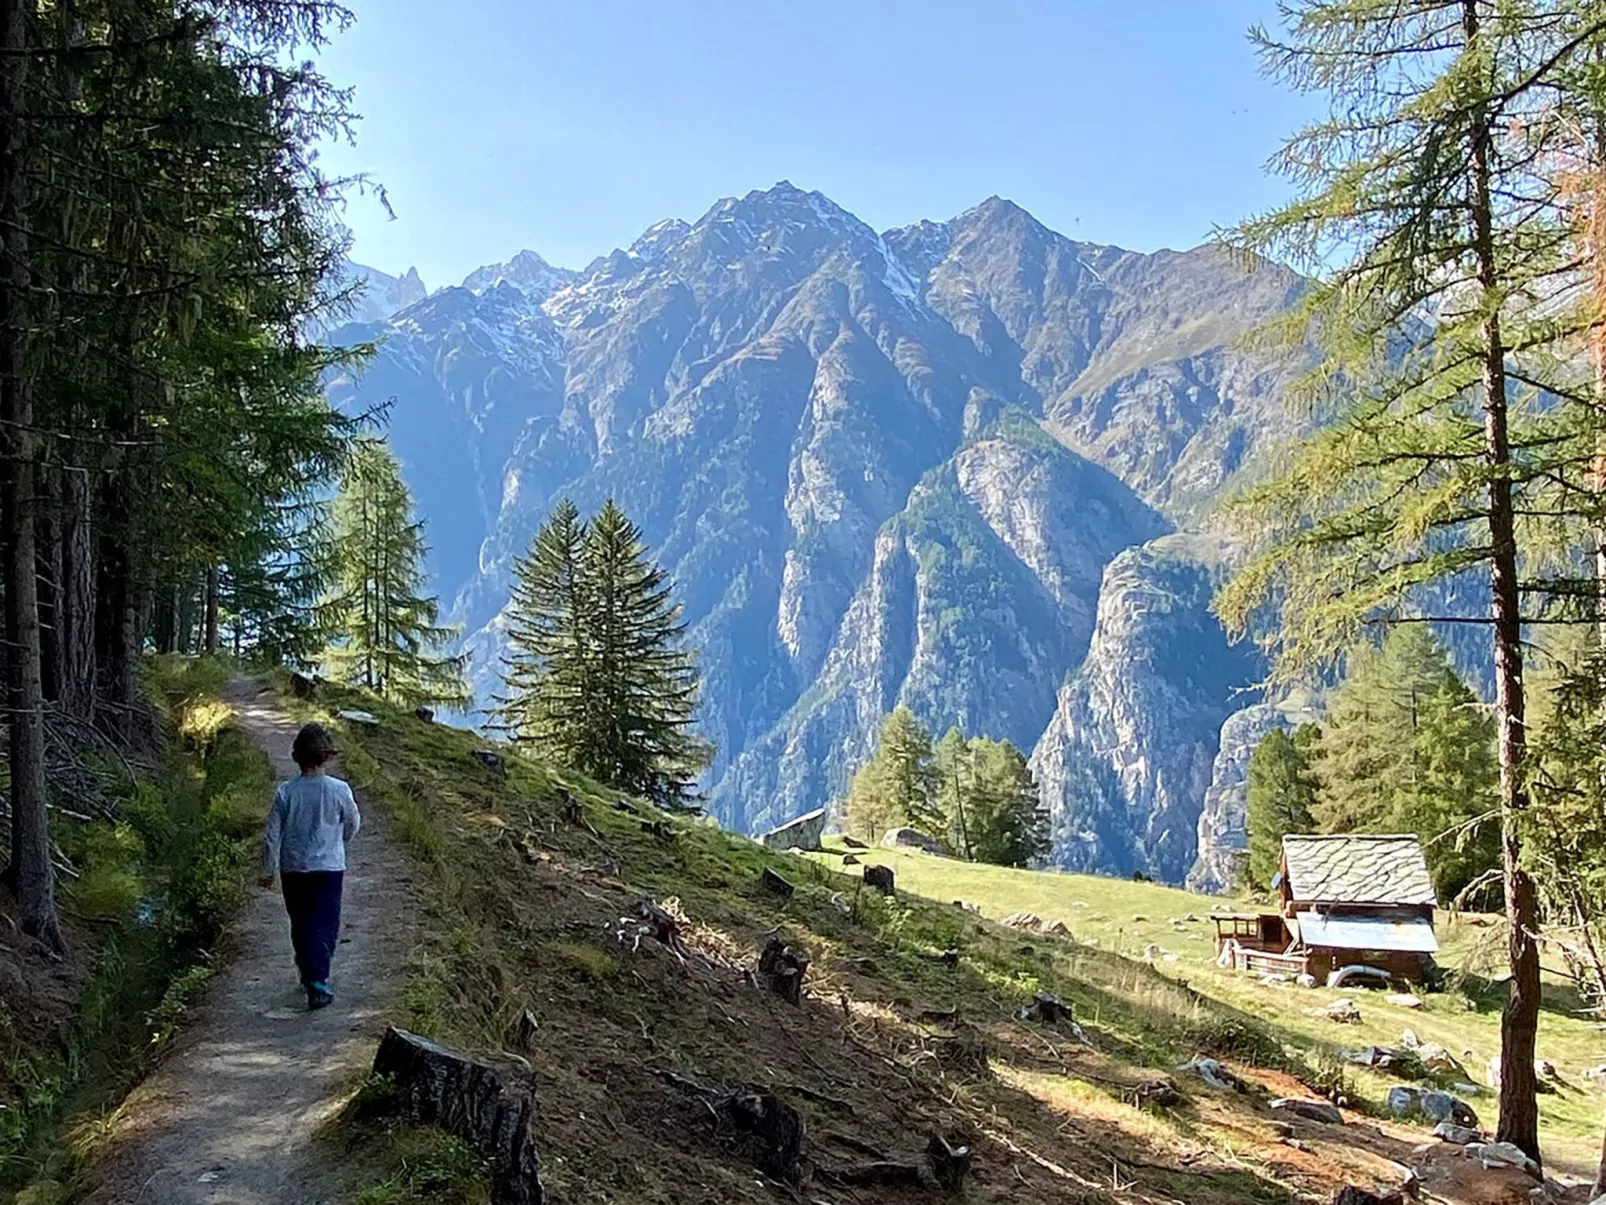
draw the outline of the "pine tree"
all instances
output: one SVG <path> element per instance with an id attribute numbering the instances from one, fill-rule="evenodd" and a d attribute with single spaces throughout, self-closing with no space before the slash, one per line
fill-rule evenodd
<path id="1" fill-rule="evenodd" d="M 493 714 L 499 726 L 519 740 L 532 743 L 547 757 L 562 764 L 580 765 L 586 757 L 597 708 L 586 688 L 592 668 L 592 648 L 585 622 L 591 613 L 583 594 L 583 567 L 588 530 L 573 502 L 561 499 L 535 537 L 528 555 L 514 562 L 515 580 L 507 613 L 506 642 L 508 651 L 503 660 L 503 693 Z"/>
<path id="2" fill-rule="evenodd" d="M 1243 225 L 1226 239 L 1252 264 L 1260 254 L 1283 257 L 1315 278 L 1283 333 L 1300 340 L 1314 333 L 1324 353 L 1303 400 L 1326 423 L 1279 475 L 1243 500 L 1237 511 L 1255 546 L 1217 604 L 1232 630 L 1264 635 L 1285 682 L 1326 664 L 1377 621 L 1400 618 L 1422 603 L 1422 587 L 1456 576 L 1481 576 L 1489 590 L 1505 904 L 1510 924 L 1508 1005 L 1503 1016 L 1499 1136 L 1539 1158 L 1534 1060 L 1540 984 L 1535 889 L 1522 857 L 1526 738 L 1522 661 L 1523 624 L 1545 617 L 1546 606 L 1597 595 L 1593 583 L 1548 579 L 1537 556 L 1524 576 L 1522 549 L 1576 547 L 1581 511 L 1591 510 L 1598 420 L 1579 397 L 1569 354 L 1588 326 L 1588 316 L 1564 297 L 1578 238 L 1564 183 L 1550 168 L 1575 143 L 1571 122 L 1555 120 L 1557 99 L 1578 86 L 1599 90 L 1600 22 L 1593 6 L 1510 5 L 1489 0 L 1430 0 L 1404 5 L 1358 0 L 1294 0 L 1284 8 L 1287 37 L 1253 31 L 1270 73 L 1326 98 L 1326 115 L 1286 144 L 1279 163 L 1297 189 L 1291 204 Z"/>
<path id="3" fill-rule="evenodd" d="M 1306 723 L 1293 733 L 1278 727 L 1266 733 L 1253 752 L 1247 774 L 1246 820 L 1248 844 L 1247 876 L 1254 889 L 1267 889 L 1280 868 L 1282 839 L 1286 834 L 1313 832 L 1315 825 L 1312 809 L 1317 794 L 1312 751 L 1320 736 L 1320 729 Z"/>
<path id="4" fill-rule="evenodd" d="M 464 706 L 470 699 L 463 675 L 466 659 L 443 652 L 458 633 L 439 624 L 437 599 L 425 594 L 423 524 L 414 517 L 411 499 L 401 477 L 401 468 L 383 441 L 369 437 L 358 442 L 332 508 L 332 526 L 339 554 L 335 592 L 328 602 L 336 637 L 326 653 L 332 675 L 408 706 L 431 704 Z"/>
<path id="5" fill-rule="evenodd" d="M 891 827 L 910 826 L 946 845 L 947 831 L 930 735 L 907 707 L 900 706 L 887 716 L 879 729 L 875 752 L 853 778 L 846 801 L 846 822 L 851 832 L 876 842 Z"/>

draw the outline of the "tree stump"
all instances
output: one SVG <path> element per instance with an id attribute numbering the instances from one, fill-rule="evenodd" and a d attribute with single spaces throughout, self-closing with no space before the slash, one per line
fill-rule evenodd
<path id="1" fill-rule="evenodd" d="M 532 1049 L 539 1029 L 539 1021 L 530 1008 L 526 1008 L 522 1011 L 516 1026 L 514 1037 L 514 1045 L 517 1050 L 527 1053 Z"/>
<path id="2" fill-rule="evenodd" d="M 1050 993 L 1038 993 L 1035 997 L 1032 1005 L 1022 1010 L 1020 1016 L 1022 1020 L 1028 1020 L 1055 1027 L 1062 1022 L 1072 1023 L 1075 1019 L 1072 1008 Z"/>
<path id="3" fill-rule="evenodd" d="M 932 1133 L 926 1149 L 926 1157 L 933 1177 L 941 1188 L 953 1193 L 962 1192 L 964 1180 L 970 1168 L 972 1156 L 968 1145 L 955 1143 L 941 1134 Z"/>
<path id="4" fill-rule="evenodd" d="M 881 865 L 866 865 L 863 872 L 863 880 L 867 885 L 876 889 L 884 896 L 893 896 L 895 892 L 895 877 L 893 869 L 889 866 Z"/>
<path id="5" fill-rule="evenodd" d="M 299 672 L 292 672 L 290 679 L 293 694 L 297 699 L 309 700 L 314 699 L 316 692 L 316 685 L 313 679 Z"/>
<path id="6" fill-rule="evenodd" d="M 493 774 L 500 778 L 506 778 L 506 764 L 501 754 L 489 749 L 480 749 L 472 752 L 471 756 Z"/>
<path id="7" fill-rule="evenodd" d="M 782 942 L 778 937 L 771 936 L 767 941 L 759 959 L 758 972 L 771 990 L 792 1005 L 801 1005 L 801 990 L 808 966 L 807 960 Z"/>
<path id="8" fill-rule="evenodd" d="M 757 1165 L 767 1174 L 783 1182 L 797 1179 L 805 1131 L 804 1120 L 797 1110 L 780 1098 L 770 1093 L 742 1093 L 722 1098 L 712 1106 L 717 1116 L 738 1134 L 750 1140 L 758 1151 Z"/>
<path id="9" fill-rule="evenodd" d="M 933 1052 L 937 1060 L 944 1068 L 960 1072 L 986 1076 L 990 1074 L 989 1049 L 985 1035 L 973 1026 L 960 1024 L 952 1036 L 941 1038 L 934 1043 Z"/>
<path id="10" fill-rule="evenodd" d="M 539 1176 L 539 1158 L 529 1129 L 534 1100 L 524 1092 L 508 1091 L 495 1068 L 458 1054 L 418 1036 L 392 1027 L 386 1033 L 374 1058 L 373 1073 L 390 1078 L 395 1086 L 397 1104 L 402 1117 L 411 1124 L 435 1126 L 471 1145 L 489 1160 L 492 1172 L 494 1205 L 543 1205 L 545 1197 Z"/>
<path id="11" fill-rule="evenodd" d="M 674 843 L 675 833 L 672 827 L 666 822 L 662 820 L 642 820 L 639 827 L 643 833 L 651 837 L 660 845 L 669 845 Z"/>
<path id="12" fill-rule="evenodd" d="M 423 723 L 430 724 L 434 722 L 435 712 L 430 708 L 421 706 L 414 709 L 414 716 Z"/>
<path id="13" fill-rule="evenodd" d="M 860 860 L 855 854 L 848 854 L 843 857 L 842 864 L 844 867 L 852 865 L 860 865 Z"/>
<path id="14" fill-rule="evenodd" d="M 767 890 L 783 898 L 789 898 L 795 893 L 795 885 L 770 867 L 765 867 L 760 877 L 761 885 Z"/>

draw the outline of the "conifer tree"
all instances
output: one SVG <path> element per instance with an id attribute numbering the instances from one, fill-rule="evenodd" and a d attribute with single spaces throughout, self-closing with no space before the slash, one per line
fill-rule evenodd
<path id="1" fill-rule="evenodd" d="M 1025 867 L 1036 862 L 1050 852 L 1049 817 L 1024 754 L 1009 742 L 976 737 L 968 742 L 968 761 L 973 783 L 968 799 L 966 830 L 970 837 L 970 860 L 1004 866 Z"/>
<path id="2" fill-rule="evenodd" d="M 458 633 L 439 624 L 437 599 L 425 594 L 423 523 L 417 520 L 397 462 L 383 441 L 367 437 L 357 443 L 332 509 L 332 526 L 338 554 L 335 591 L 329 600 L 331 625 L 337 634 L 326 655 L 332 674 L 343 681 L 362 686 L 406 706 L 437 704 L 463 706 L 470 700 L 463 674 L 467 659 L 444 652 Z"/>
<path id="3" fill-rule="evenodd" d="M 1559 90 L 1579 82 L 1578 68 L 1599 49 L 1601 26 L 1592 4 L 1573 7 L 1456 0 L 1381 5 L 1368 0 L 1294 0 L 1285 7 L 1286 37 L 1252 31 L 1271 73 L 1327 100 L 1327 113 L 1288 143 L 1277 162 L 1297 190 L 1290 205 L 1245 223 L 1227 239 L 1247 256 L 1278 255 L 1315 278 L 1284 333 L 1301 339 L 1314 332 L 1323 353 L 1305 400 L 1326 425 L 1279 475 L 1238 508 L 1255 548 L 1218 603 L 1231 629 L 1265 636 L 1285 680 L 1329 661 L 1376 622 L 1406 616 L 1422 603 L 1421 588 L 1460 574 L 1487 582 L 1495 687 L 1500 821 L 1511 974 L 1503 1019 L 1499 1135 L 1539 1158 L 1534 1058 L 1540 987 L 1535 889 L 1521 856 L 1522 815 L 1527 806 L 1523 623 L 1543 618 L 1548 601 L 1596 596 L 1574 576 L 1555 581 L 1536 556 L 1523 571 L 1521 551 L 1567 549 L 1594 481 L 1596 419 L 1568 400 L 1579 396 L 1570 353 L 1588 322 L 1563 300 L 1577 239 L 1563 184 L 1549 169 L 1574 136 L 1553 113 Z M 1261 608 L 1275 608 L 1281 623 L 1265 623 Z"/>
<path id="4" fill-rule="evenodd" d="M 579 664 L 585 713 L 584 737 L 576 765 L 601 781 L 672 807 L 684 802 L 696 777 L 711 759 L 711 749 L 693 731 L 701 681 L 693 653 L 683 647 L 685 626 L 669 574 L 653 562 L 638 529 L 610 498 L 589 524 L 581 550 L 579 584 L 573 595 L 580 608 L 585 645 Z"/>
<path id="5" fill-rule="evenodd" d="M 1267 889 L 1280 868 L 1282 839 L 1286 834 L 1312 832 L 1315 826 L 1312 811 L 1317 792 L 1312 753 L 1321 731 L 1308 723 L 1291 734 L 1280 726 L 1266 733 L 1254 750 L 1247 773 L 1246 816 L 1248 857 L 1245 869 L 1252 888 Z"/>
<path id="6" fill-rule="evenodd" d="M 563 498 L 535 536 L 529 554 L 516 560 L 505 635 L 508 652 L 503 659 L 503 693 L 493 714 L 498 726 L 518 740 L 533 743 L 546 757 L 563 764 L 579 766 L 587 757 L 596 708 L 587 688 L 593 663 L 592 647 L 586 625 L 590 612 L 583 594 L 585 550 L 589 531 L 571 500 Z"/>
<path id="7" fill-rule="evenodd" d="M 1497 771 L 1494 759 L 1494 728 L 1487 709 L 1457 675 L 1444 649 L 1424 625 L 1408 625 L 1391 630 L 1380 651 L 1364 645 L 1351 654 L 1346 676 L 1330 700 L 1329 720 L 1316 749 L 1320 801 L 1311 810 L 1327 832 L 1410 832 L 1421 837 L 1434 885 L 1442 900 L 1453 903 L 1467 890 L 1487 887 L 1499 862 Z"/>
<path id="8" fill-rule="evenodd" d="M 874 754 L 853 777 L 846 801 L 846 822 L 851 831 L 874 842 L 892 827 L 911 826 L 946 845 L 947 832 L 930 734 L 907 707 L 901 705 L 886 717 L 879 730 Z"/>

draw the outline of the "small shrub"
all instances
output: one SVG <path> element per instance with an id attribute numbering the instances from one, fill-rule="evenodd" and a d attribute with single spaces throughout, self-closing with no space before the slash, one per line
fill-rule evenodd
<path id="1" fill-rule="evenodd" d="M 143 894 L 140 878 L 132 869 L 122 866 L 97 863 L 88 866 L 78 879 L 64 889 L 65 902 L 70 911 L 82 918 L 105 921 L 123 920 L 133 915 Z"/>

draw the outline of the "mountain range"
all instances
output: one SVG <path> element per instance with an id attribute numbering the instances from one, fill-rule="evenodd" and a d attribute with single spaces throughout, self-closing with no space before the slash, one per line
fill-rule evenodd
<path id="1" fill-rule="evenodd" d="M 1243 337 L 1293 304 L 1303 281 L 1272 264 L 1249 271 L 1212 247 L 1144 254 L 1063 237 L 996 196 L 952 219 L 878 232 L 824 196 L 785 184 L 720 201 L 694 223 L 668 219 L 578 272 L 553 267 L 531 250 L 430 293 L 417 278 L 351 268 L 367 285 L 334 340 L 380 344 L 363 371 L 331 379 L 330 397 L 353 409 L 393 399 L 389 435 L 430 529 L 432 573 L 465 631 L 478 696 L 494 694 L 511 567 L 558 496 L 589 511 L 616 497 L 675 578 L 704 674 L 702 726 L 719 751 L 706 779 L 710 811 L 726 826 L 758 831 L 838 798 L 888 710 L 905 703 L 937 734 L 953 724 L 1027 748 L 1054 820 L 1054 864 L 1222 887 L 1243 828 L 1231 814 L 1242 749 L 1222 747 L 1222 729 L 1243 730 L 1263 669 L 1250 648 L 1229 645 L 1208 604 L 1232 551 L 1211 528 L 1211 510 L 1298 428 L 1281 401 L 1305 356 L 1250 349 Z"/>

